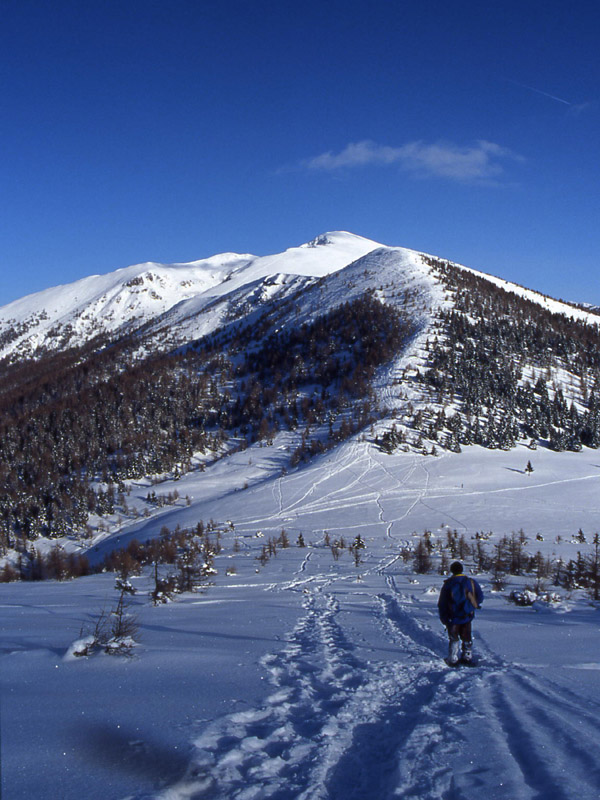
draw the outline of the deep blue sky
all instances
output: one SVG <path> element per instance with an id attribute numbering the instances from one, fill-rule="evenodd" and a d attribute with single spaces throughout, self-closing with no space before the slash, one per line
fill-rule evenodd
<path id="1" fill-rule="evenodd" d="M 257 0 L 0 0 L 0 187 L 0 304 L 45 287 L 142 261 L 188 261 L 224 251 L 272 254 L 328 230 L 345 229 L 380 241 L 435 253 L 562 298 L 600 303 L 600 139 L 600 2 L 504 2 L 368 0 Z"/>

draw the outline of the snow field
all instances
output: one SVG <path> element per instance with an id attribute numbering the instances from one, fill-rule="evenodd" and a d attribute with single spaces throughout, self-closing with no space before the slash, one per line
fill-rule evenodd
<path id="1" fill-rule="evenodd" d="M 79 797 L 84 783 L 89 798 L 233 798 L 344 798 L 460 798 L 483 792 L 491 800 L 533 800 L 540 797 L 595 799 L 599 777 L 596 750 L 600 706 L 597 610 L 576 594 L 555 609 L 516 608 L 481 577 L 487 599 L 474 627 L 479 668 L 452 672 L 445 667 L 446 638 L 435 614 L 440 575 L 414 576 L 399 557 L 399 548 L 427 527 L 442 536 L 448 524 L 469 536 L 482 529 L 504 535 L 517 523 L 531 537 L 543 530 L 544 542 L 531 541 L 528 547 L 556 551 L 555 535 L 564 534 L 560 550 L 569 558 L 579 547 L 569 537 L 581 526 L 589 535 L 598 519 L 595 452 L 564 454 L 536 450 L 533 475 L 523 474 L 520 449 L 507 453 L 470 448 L 461 454 L 428 459 L 414 454 L 384 455 L 356 439 L 315 460 L 309 467 L 281 476 L 277 446 L 252 448 L 205 472 L 185 476 L 175 485 L 194 499 L 191 506 L 173 508 L 118 535 L 121 542 L 157 534 L 163 524 L 188 526 L 200 519 L 231 519 L 235 526 L 218 561 L 214 587 L 154 609 L 144 597 L 148 579 L 135 579 L 141 591 L 133 600 L 141 622 L 140 642 L 132 659 L 101 657 L 64 661 L 82 626 L 113 593 L 111 575 L 94 576 L 65 584 L 1 585 L 3 613 L 3 782 L 7 797 L 50 796 L 59 784 L 64 800 Z M 324 542 L 325 530 L 350 542 L 359 531 L 367 545 L 358 568 L 346 551 L 336 562 Z M 263 542 L 286 528 L 291 544 L 261 568 L 256 560 Z M 302 532 L 309 547 L 295 547 L 297 533 Z M 241 477 L 250 471 L 248 489 L 240 490 Z M 234 536 L 241 544 L 240 553 L 231 551 Z M 109 542 L 98 542 L 98 558 Z"/>
<path id="2" fill-rule="evenodd" d="M 494 652 L 485 633 L 485 612 L 478 619 L 476 643 L 480 665 L 473 670 L 449 671 L 439 657 L 447 645 L 432 608 L 437 595 L 414 583 L 388 559 L 359 582 L 345 574 L 323 573 L 315 564 L 319 557 L 308 560 L 315 577 L 277 590 L 298 592 L 304 613 L 279 652 L 267 654 L 262 660 L 273 689 L 260 706 L 215 720 L 195 742 L 197 750 L 187 777 L 161 797 L 175 799 L 191 796 L 221 798 L 422 798 L 463 797 L 482 787 L 490 798 L 595 797 L 598 766 L 591 746 L 600 726 L 587 697 L 573 690 L 552 653 L 546 668 L 554 672 L 551 680 L 522 665 L 513 665 L 502 657 L 502 637 L 490 637 L 501 652 Z M 517 614 L 497 598 L 485 601 L 515 627 Z M 552 642 L 548 626 L 541 632 L 544 645 Z M 374 594 L 378 579 L 384 579 L 385 589 Z M 560 753 L 554 754 L 551 742 L 559 743 Z M 597 691 L 591 705 L 598 707 Z M 424 578 L 429 587 L 436 581 Z"/>
<path id="3" fill-rule="evenodd" d="M 492 649 L 483 637 L 476 640 L 483 657 L 479 670 L 449 674 L 439 660 L 447 645 L 433 607 L 437 593 L 399 591 L 399 581 L 412 588 L 393 553 L 398 544 L 431 525 L 434 518 L 471 535 L 477 528 L 509 533 L 512 520 L 533 536 L 533 529 L 545 531 L 544 543 L 534 541 L 535 547 L 555 551 L 554 536 L 575 533 L 574 523 L 590 532 L 597 518 L 594 453 L 571 455 L 571 477 L 563 478 L 566 462 L 547 450 L 535 453 L 536 472 L 528 477 L 514 466 L 520 450 L 498 454 L 471 447 L 470 454 L 432 459 L 407 454 L 387 458 L 356 440 L 317 460 L 308 474 L 304 471 L 254 484 L 242 501 L 245 514 L 236 515 L 236 529 L 241 535 L 259 526 L 264 535 L 275 534 L 283 524 L 293 541 L 295 530 L 312 530 L 315 543 L 325 532 L 350 538 L 359 530 L 374 554 L 360 570 L 362 583 L 352 590 L 353 611 L 345 611 L 339 597 L 341 580 L 357 581 L 341 564 L 333 564 L 323 549 L 311 549 L 298 568 L 298 579 L 274 582 L 271 590 L 301 592 L 305 614 L 291 634 L 287 648 L 262 660 L 276 691 L 268 703 L 246 716 L 220 719 L 196 743 L 199 752 L 193 768 L 210 783 L 214 797 L 415 797 L 461 796 L 484 786 L 489 798 L 529 798 L 554 789 L 552 781 L 562 781 L 566 762 L 575 765 L 570 785 L 583 797 L 594 797 L 596 772 L 590 772 L 588 749 L 570 734 L 570 749 L 559 759 L 546 756 L 547 740 L 557 736 L 531 724 L 531 741 L 524 739 L 531 754 L 525 758 L 518 748 L 512 693 L 527 691 L 533 717 L 547 712 L 542 697 L 551 690 L 536 675 L 541 669 L 554 673 L 559 660 L 558 695 L 576 708 L 586 709 L 591 681 L 572 694 L 573 673 L 564 672 L 575 653 L 554 645 L 557 614 L 548 614 L 534 636 L 536 653 L 543 653 L 542 666 L 535 665 L 524 690 L 511 673 L 529 668 L 515 667 L 502 656 L 506 633 L 503 626 Z M 365 603 L 392 645 L 393 661 L 356 658 L 364 646 L 355 629 L 345 633 L 340 618 L 363 618 Z M 520 655 L 531 633 L 519 617 L 516 630 L 507 638 L 512 659 Z M 588 713 L 586 740 L 592 742 L 598 727 Z M 577 640 L 575 662 L 589 650 L 590 642 Z M 506 615 L 504 600 L 487 597 L 486 610 L 493 602 Z M 593 617 L 592 609 L 582 616 L 586 630 Z M 560 553 L 575 552 L 575 546 L 563 543 Z M 439 588 L 440 579 L 425 578 L 423 582 Z M 511 609 L 512 628 L 519 612 Z M 485 614 L 477 626 L 485 631 Z M 385 589 L 372 587 L 385 580 Z"/>

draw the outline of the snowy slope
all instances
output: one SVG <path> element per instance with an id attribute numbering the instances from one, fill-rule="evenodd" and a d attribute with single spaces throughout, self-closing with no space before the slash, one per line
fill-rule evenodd
<path id="1" fill-rule="evenodd" d="M 447 263 L 485 279 L 502 289 L 536 303 L 553 313 L 562 314 L 572 319 L 596 325 L 600 324 L 592 306 L 590 312 L 583 306 L 572 305 L 527 288 L 475 269 L 451 262 Z"/>
<path id="2" fill-rule="evenodd" d="M 69 647 L 114 600 L 114 575 L 102 574 L 64 583 L 0 583 L 3 628 L 0 653 L 2 704 L 2 789 L 13 800 L 48 797 L 118 800 L 269 800 L 455 800 L 483 796 L 491 800 L 596 800 L 600 783 L 598 607 L 583 590 L 558 590 L 560 601 L 519 608 L 507 600 L 511 588 L 523 589 L 535 576 L 511 576 L 504 591 L 492 592 L 490 574 L 478 575 L 487 597 L 475 625 L 475 650 L 481 664 L 473 670 L 448 671 L 443 661 L 447 645 L 435 608 L 442 577 L 435 572 L 417 578 L 405 558 L 426 529 L 436 543 L 454 529 L 470 542 L 483 531 L 490 551 L 501 537 L 523 528 L 528 553 L 567 560 L 592 553 L 592 536 L 600 527 L 600 467 L 597 452 L 530 451 L 520 441 L 510 452 L 465 445 L 463 452 L 424 457 L 416 448 L 386 455 L 373 439 L 423 393 L 410 374 L 423 366 L 435 313 L 453 302 L 419 252 L 382 246 L 347 233 L 333 233 L 274 257 L 222 256 L 189 265 L 140 265 L 127 270 L 52 291 L 36 306 L 31 298 L 10 305 L 13 321 L 41 317 L 46 306 L 58 316 L 39 320 L 37 343 L 57 320 L 82 326 L 70 341 L 81 340 L 105 324 L 112 332 L 144 323 L 144 343 L 161 348 L 181 344 L 292 296 L 297 324 L 367 291 L 409 315 L 416 332 L 396 359 L 379 370 L 374 388 L 391 416 L 294 470 L 289 460 L 302 432 L 281 431 L 269 446 L 264 441 L 211 462 L 209 453 L 196 455 L 207 466 L 181 475 L 150 476 L 131 481 L 127 512 L 93 522 L 90 540 L 60 542 L 66 548 L 84 549 L 95 564 L 116 547 L 157 537 L 163 528 L 194 528 L 200 520 L 224 523 L 214 585 L 159 608 L 150 605 L 151 571 L 131 579 L 139 591 L 132 601 L 140 623 L 139 643 L 132 658 L 69 658 Z M 326 541 L 343 537 L 349 544 L 358 533 L 367 544 L 358 567 L 346 548 L 336 558 Z M 292 544 L 261 564 L 262 545 L 284 529 Z M 575 310 L 518 287 L 502 285 L 565 314 Z M 176 503 L 149 511 L 146 495 L 179 493 Z M 140 316 L 133 322 L 121 308 L 139 301 Z M 80 296 L 90 310 L 76 317 Z M 301 533 L 307 546 L 295 546 Z"/>
<path id="3" fill-rule="evenodd" d="M 233 254 L 225 254 L 187 264 L 164 265 L 150 262 L 131 266 L 109 274 L 85 278 L 70 284 L 45 290 L 13 302 L 0 309 L 0 340 L 5 339 L 2 355 L 31 356 L 38 348 L 51 350 L 83 343 L 89 338 L 99 333 L 114 332 L 137 326 L 163 312 L 181 299 L 194 296 L 225 280 L 232 271 L 247 263 L 252 257 Z"/>
<path id="4" fill-rule="evenodd" d="M 245 318 L 248 322 L 269 304 L 273 307 L 290 297 L 294 298 L 294 324 L 298 325 L 309 322 L 327 310 L 362 296 L 376 287 L 375 296 L 409 314 L 421 331 L 426 331 L 439 307 L 450 302 L 419 253 L 405 248 L 378 247 L 340 267 L 331 258 L 328 250 L 310 254 L 309 260 L 303 253 L 304 265 L 298 263 L 298 254 L 304 248 L 297 248 L 296 262 L 291 265 L 299 271 L 292 273 L 266 273 L 262 264 L 250 266 L 233 279 L 189 300 L 181 302 L 146 327 L 140 337 L 146 351 L 173 348 L 212 333 L 231 321 Z M 250 276 L 256 279 L 244 283 Z"/>
<path id="5" fill-rule="evenodd" d="M 320 278 L 331 275 L 354 263 L 360 263 L 365 254 L 387 251 L 374 241 L 343 232 L 334 232 L 321 235 L 311 242 L 276 255 L 254 259 L 222 283 L 193 298 L 180 302 L 145 328 L 143 334 L 145 349 L 169 349 L 214 332 L 224 323 L 250 314 L 269 302 L 280 302 Z M 349 299 L 339 292 L 332 301 L 339 303 Z M 325 306 L 320 302 L 318 311 L 323 312 Z M 362 280 L 363 290 L 368 284 Z"/>
<path id="6" fill-rule="evenodd" d="M 213 587 L 154 609 L 147 601 L 148 578 L 133 579 L 140 591 L 133 601 L 141 623 L 140 644 L 133 659 L 64 659 L 70 643 L 114 594 L 111 575 L 99 575 L 64 584 L 0 585 L 3 620 L 3 780 L 7 798 L 51 797 L 59 784 L 63 800 L 80 797 L 83 784 L 88 798 L 148 800 L 286 798 L 337 800 L 385 800 L 396 797 L 430 800 L 484 796 L 492 800 L 596 800 L 600 768 L 597 751 L 600 704 L 597 610 L 581 592 L 565 594 L 555 607 L 519 608 L 507 602 L 507 592 L 491 593 L 489 575 L 478 576 L 487 595 L 474 629 L 479 668 L 450 672 L 441 661 L 447 645 L 435 611 L 440 575 L 415 576 L 399 556 L 401 545 L 426 526 L 440 537 L 449 525 L 470 536 L 482 528 L 500 534 L 521 526 L 530 537 L 543 531 L 544 542 L 529 545 L 551 554 L 561 533 L 565 557 L 583 546 L 568 543 L 580 524 L 587 533 L 597 527 L 600 472 L 594 454 L 537 452 L 531 477 L 521 469 L 529 451 L 500 452 L 471 448 L 436 459 L 411 454 L 383 455 L 365 442 L 352 440 L 293 474 L 281 476 L 282 440 L 271 447 L 254 447 L 205 472 L 184 477 L 174 485 L 194 499 L 121 533 L 123 537 L 156 535 L 163 523 L 172 528 L 226 515 L 236 529 L 224 534 Z M 324 541 L 325 531 L 351 539 L 359 531 L 367 543 L 363 562 L 357 569 L 347 551 L 336 561 Z M 261 567 L 256 558 L 264 541 L 285 527 L 293 544 Z M 301 530 L 308 547 L 294 546 Z"/>
<path id="7" fill-rule="evenodd" d="M 283 253 L 264 257 L 226 253 L 190 263 L 165 265 L 150 262 L 129 267 L 104 275 L 85 278 L 74 283 L 45 290 L 13 302 L 0 309 L 0 357 L 22 358 L 83 343 L 90 338 L 101 333 L 120 335 L 161 317 L 168 310 L 193 298 L 193 304 L 180 312 L 179 318 L 187 318 L 223 296 L 262 280 L 275 277 L 279 274 L 319 277 L 340 269 L 378 246 L 376 242 L 344 232 L 335 232 L 320 236 L 312 242 L 287 250 Z"/>

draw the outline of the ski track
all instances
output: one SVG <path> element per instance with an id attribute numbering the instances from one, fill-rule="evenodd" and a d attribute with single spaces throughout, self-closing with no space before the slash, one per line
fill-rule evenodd
<path id="1" fill-rule="evenodd" d="M 400 486 L 404 486 L 413 475 L 417 467 L 417 461 L 415 457 L 412 464 L 408 467 L 403 475 L 399 478 L 395 478 L 384 465 L 374 459 L 370 451 L 368 453 L 368 463 L 369 467 L 368 472 L 372 472 L 375 468 L 375 465 L 389 478 Z M 386 528 L 386 537 L 392 540 L 392 530 L 396 520 L 386 521 L 385 516 L 385 511 L 383 503 L 383 492 L 377 492 L 376 501 L 379 511 L 379 521 L 385 524 L 387 521 Z"/>
<path id="2" fill-rule="evenodd" d="M 312 504 L 305 502 L 320 486 L 361 461 L 358 442 L 354 441 L 346 448 L 342 456 L 326 461 L 322 468 L 324 473 L 323 477 L 313 482 L 310 488 L 303 493 L 297 500 L 284 507 L 284 513 L 289 513 L 300 505 L 303 511 Z M 344 485 L 320 496 L 316 504 L 320 506 L 328 499 L 342 491 L 347 491 L 359 483 L 368 469 L 364 468 L 349 485 Z M 305 477 L 299 473 L 298 478 L 303 482 Z"/>
<path id="3" fill-rule="evenodd" d="M 597 800 L 600 783 L 600 770 L 593 748 L 600 734 L 600 725 L 597 718 L 586 713 L 583 698 L 579 697 L 576 703 L 566 703 L 564 696 L 559 699 L 560 710 L 553 709 L 541 680 L 533 690 L 517 676 L 508 673 L 494 676 L 491 691 L 482 699 L 488 705 L 488 713 L 499 722 L 510 755 L 520 770 L 523 784 L 522 794 L 517 795 L 539 800 L 551 797 L 555 800 Z"/>
<path id="4" fill-rule="evenodd" d="M 549 481 L 542 483 L 530 484 L 522 487 L 516 486 L 495 489 L 491 489 L 471 491 L 466 491 L 461 494 L 462 497 L 509 493 L 514 492 L 525 492 L 537 489 L 544 489 L 553 486 L 562 485 L 600 479 L 600 475 L 594 474 L 592 475 Z M 438 494 L 430 496 L 433 500 L 453 498 L 452 494 Z"/>
<path id="5" fill-rule="evenodd" d="M 407 518 L 416 506 L 424 501 L 429 487 L 429 474 L 425 467 L 416 458 L 400 477 L 393 477 L 386 467 L 369 454 L 365 460 L 359 452 L 360 443 L 354 442 L 347 452 L 338 460 L 323 467 L 324 473 L 314 484 L 299 497 L 289 501 L 287 505 L 283 502 L 281 481 L 278 480 L 277 499 L 273 488 L 273 494 L 277 511 L 266 517 L 245 519 L 240 521 L 243 526 L 250 526 L 275 520 L 279 523 L 282 519 L 292 514 L 305 518 L 310 515 L 318 515 L 346 509 L 350 505 L 355 508 L 368 507 L 374 503 L 378 509 L 378 518 L 381 523 L 386 525 L 386 536 L 391 539 L 393 526 Z M 384 499 L 395 499 L 400 491 L 416 495 L 413 499 L 408 498 L 408 505 L 402 514 L 388 521 L 385 520 Z M 373 485 L 377 478 L 378 471 L 393 479 L 398 489 L 383 493 Z M 424 486 L 409 489 L 405 486 L 417 470 L 421 469 L 425 476 Z M 351 480 L 339 482 L 339 478 L 345 472 L 351 473 Z M 329 491 L 323 491 L 324 485 L 329 481 L 333 481 L 335 486 Z M 315 500 L 310 500 L 317 485 L 322 491 Z M 355 526 L 346 526 L 345 529 L 368 527 L 369 523 L 360 523 Z M 353 467 L 358 463 L 367 463 L 360 471 L 354 471 Z M 353 493 L 356 486 L 365 487 L 368 491 Z M 285 484 L 289 494 L 289 485 L 293 477 Z M 338 530 L 332 526 L 329 531 Z"/>
<path id="6" fill-rule="evenodd" d="M 361 483 L 368 468 L 364 468 L 359 472 L 354 474 L 352 481 L 320 494 L 318 499 L 312 503 L 309 499 L 318 487 L 335 478 L 362 460 L 358 442 L 352 442 L 351 447 L 344 449 L 344 454 L 332 462 L 328 460 L 321 468 L 322 476 L 313 482 L 310 488 L 306 490 L 296 499 L 290 499 L 286 505 L 283 498 L 281 479 L 278 479 L 278 497 L 274 499 L 278 510 L 270 515 L 257 518 L 247 518 L 240 521 L 245 525 L 251 525 L 271 520 L 276 520 L 280 522 L 282 517 L 294 514 L 326 511 L 333 507 L 346 508 L 349 501 L 340 501 L 338 507 L 332 504 L 331 499 L 337 494 L 351 491 L 353 487 Z M 293 484 L 299 480 L 304 485 L 304 476 L 301 470 L 297 475 L 292 475 L 286 479 L 286 487 L 288 494 L 293 496 Z M 372 495 L 358 495 L 367 502 L 372 499 Z"/>
<path id="7" fill-rule="evenodd" d="M 381 461 L 373 457 L 369 447 L 358 441 L 353 441 L 336 456 L 328 456 L 320 468 L 320 475 L 308 489 L 303 486 L 304 477 L 301 472 L 285 479 L 277 478 L 272 488 L 274 510 L 269 516 L 249 517 L 238 520 L 238 527 L 249 528 L 259 524 L 263 530 L 274 530 L 295 518 L 303 517 L 305 527 L 310 527 L 309 516 L 320 516 L 346 509 L 351 505 L 355 509 L 375 506 L 377 510 L 377 519 L 386 529 L 386 539 L 394 541 L 393 528 L 407 519 L 419 504 L 427 505 L 430 482 L 429 470 L 416 457 L 400 476 L 394 476 Z M 386 503 L 397 504 L 400 500 L 404 505 L 402 512 L 391 517 L 386 512 Z M 381 476 L 393 481 L 395 488 L 380 490 L 377 485 Z M 366 521 L 344 526 L 344 531 L 357 530 L 370 526 L 372 522 Z M 422 484 L 413 487 L 407 486 L 417 471 L 422 471 L 424 478 Z M 294 497 L 294 483 L 301 481 L 302 492 Z M 450 517 L 459 527 L 464 528 L 464 524 L 459 520 Z M 330 533 L 339 531 L 335 526 L 328 526 Z M 361 469 L 355 469 L 357 464 L 362 464 Z M 333 484 L 329 490 L 327 483 Z"/>
<path id="8" fill-rule="evenodd" d="M 275 504 L 278 509 L 276 516 L 281 516 L 283 512 L 283 501 L 281 485 L 281 476 L 274 481 L 273 488 L 273 497 Z"/>

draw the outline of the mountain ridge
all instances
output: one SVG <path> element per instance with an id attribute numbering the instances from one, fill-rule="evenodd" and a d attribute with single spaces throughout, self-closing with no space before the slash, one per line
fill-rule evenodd
<path id="1" fill-rule="evenodd" d="M 38 357 L 49 351 L 80 344 L 98 334 L 123 333 L 150 321 L 184 300 L 223 294 L 259 279 L 265 279 L 278 272 L 315 277 L 342 267 L 379 245 L 375 242 L 344 232 L 333 232 L 319 237 L 301 246 L 289 248 L 282 253 L 261 257 L 248 254 L 223 253 L 187 263 L 162 264 L 155 262 L 144 262 L 103 274 L 85 277 L 71 283 L 46 289 L 16 300 L 0 308 L 0 357 L 16 359 Z M 320 256 L 327 249 L 327 259 Z"/>
<path id="2" fill-rule="evenodd" d="M 346 267 L 358 259 L 378 250 L 409 254 L 412 259 L 432 259 L 478 275 L 506 290 L 525 296 L 557 313 L 563 313 L 582 321 L 598 324 L 594 309 L 560 301 L 478 270 L 407 248 L 390 247 L 346 231 L 335 231 L 319 235 L 309 242 L 272 255 L 256 256 L 249 254 L 223 253 L 185 263 L 162 264 L 157 262 L 144 262 L 103 274 L 85 277 L 71 283 L 49 288 L 14 301 L 0 308 L 0 358 L 11 362 L 40 357 L 49 352 L 81 345 L 98 335 L 116 338 L 140 328 L 158 326 L 159 322 L 175 326 L 203 312 L 206 307 L 238 292 L 237 298 L 246 290 L 250 294 L 261 284 L 270 298 L 277 293 L 273 288 L 288 283 L 290 278 L 318 279 Z M 204 328 L 200 324 L 198 332 L 188 331 L 186 335 L 200 335 Z M 183 343 L 183 336 L 178 336 L 177 344 Z"/>

